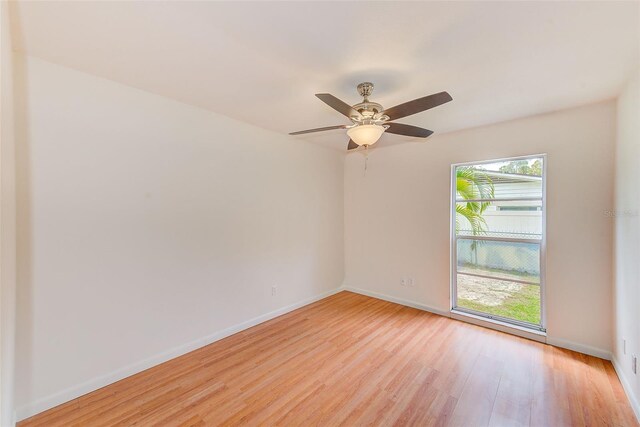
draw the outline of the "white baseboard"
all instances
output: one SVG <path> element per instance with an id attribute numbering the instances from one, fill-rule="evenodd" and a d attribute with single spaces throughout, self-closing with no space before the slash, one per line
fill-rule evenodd
<path id="1" fill-rule="evenodd" d="M 396 297 L 378 293 L 355 287 L 343 286 L 342 290 L 350 291 L 355 293 L 414 308 L 458 320 L 507 333 L 542 342 L 544 342 L 544 338 L 534 333 L 510 327 L 504 327 L 478 317 L 470 315 L 461 316 L 446 310 L 437 309 L 433 307 Z"/>
<path id="2" fill-rule="evenodd" d="M 347 286 L 343 286 L 340 290 L 344 290 L 375 298 L 386 301 L 395 303 L 429 312 L 447 317 L 451 317 L 449 311 L 442 310 L 419 303 L 375 292 L 369 291 L 364 289 Z"/>
<path id="3" fill-rule="evenodd" d="M 562 339 L 547 336 L 546 343 L 550 345 L 567 349 L 581 353 L 597 357 L 603 359 L 607 360 L 611 360 L 611 355 L 610 351 L 605 350 L 590 346 Z"/>
<path id="4" fill-rule="evenodd" d="M 162 363 L 252 327 L 342 291 L 341 287 L 281 308 L 217 332 L 208 336 L 190 342 L 132 364 L 107 374 L 66 389 L 23 406 L 16 409 L 14 419 L 20 421 L 108 385 Z"/>
<path id="5" fill-rule="evenodd" d="M 542 340 L 538 336 L 534 337 L 528 336 L 532 334 L 521 334 L 517 329 L 497 326 L 485 321 L 475 322 L 471 317 L 467 318 L 463 318 L 450 312 L 435 308 L 411 301 L 400 298 L 349 286 L 344 286 L 340 289 L 383 300 L 415 308 L 455 319 L 460 320 L 508 333 L 543 342 L 550 345 L 567 349 L 601 358 L 607 360 L 611 360 L 611 354 L 609 351 L 577 343 L 571 341 L 548 337 Z"/>
<path id="6" fill-rule="evenodd" d="M 630 383 L 625 375 L 623 370 L 620 364 L 614 355 L 612 358 L 611 356 L 611 361 L 621 383 L 626 394 L 637 419 L 640 423 L 640 404 L 637 397 L 635 395 Z"/>

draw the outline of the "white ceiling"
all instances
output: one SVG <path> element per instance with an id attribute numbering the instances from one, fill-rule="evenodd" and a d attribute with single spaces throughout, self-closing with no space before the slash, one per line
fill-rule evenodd
<path id="1" fill-rule="evenodd" d="M 361 81 L 373 81 L 376 86 L 372 99 L 387 107 L 445 89 L 453 96 L 454 102 L 398 121 L 425 127 L 440 133 L 574 106 L 615 97 L 638 62 L 640 37 L 640 2 L 196 2 L 77 2 L 47 1 L 14 3 L 16 49 L 51 61 L 204 108 L 281 133 L 348 122 L 313 96 L 317 92 L 329 92 L 352 104 L 360 101 L 354 86 Z M 296 138 L 344 149 L 348 139 L 342 130 Z M 403 136 L 383 135 L 387 144 L 412 140 Z"/>

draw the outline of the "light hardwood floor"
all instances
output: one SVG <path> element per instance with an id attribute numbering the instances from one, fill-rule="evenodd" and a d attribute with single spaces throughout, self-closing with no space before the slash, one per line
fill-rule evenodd
<path id="1" fill-rule="evenodd" d="M 354 426 L 358 425 L 555 426 L 607 425 L 632 426 L 637 424 L 624 392 L 610 362 L 570 351 L 557 348 L 406 307 L 347 292 L 335 295 L 130 377 L 23 421 L 19 426 L 56 426 L 157 425 L 161 426 L 216 425 Z"/>

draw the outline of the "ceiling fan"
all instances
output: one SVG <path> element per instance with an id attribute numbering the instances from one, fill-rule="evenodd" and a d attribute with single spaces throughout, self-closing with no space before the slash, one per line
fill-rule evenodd
<path id="1" fill-rule="evenodd" d="M 368 99 L 372 92 L 374 87 L 373 83 L 363 82 L 357 86 L 358 93 L 364 98 L 362 102 L 351 106 L 332 95 L 327 93 L 315 94 L 319 99 L 351 120 L 352 124 L 325 127 L 293 132 L 289 135 L 296 135 L 338 129 L 347 129 L 347 134 L 350 138 L 347 148 L 351 150 L 363 146 L 367 147 L 377 142 L 384 132 L 415 137 L 426 138 L 431 135 L 433 131 L 415 126 L 393 122 L 394 120 L 405 117 L 439 106 L 452 100 L 451 96 L 446 92 L 437 93 L 410 101 L 385 110 L 379 103 L 373 102 Z"/>

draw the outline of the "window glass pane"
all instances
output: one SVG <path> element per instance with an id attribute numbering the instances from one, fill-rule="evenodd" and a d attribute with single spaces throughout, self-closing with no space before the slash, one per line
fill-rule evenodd
<path id="1" fill-rule="evenodd" d="M 544 156 L 457 166 L 453 172 L 455 204 L 455 222 L 454 247 L 456 259 L 454 265 L 455 297 L 452 306 L 475 314 L 503 320 L 526 326 L 541 326 L 541 288 L 543 281 L 541 277 L 541 254 L 544 211 L 543 201 L 544 175 Z"/>
<path id="2" fill-rule="evenodd" d="M 461 200 L 494 198 L 498 199 L 513 198 L 542 198 L 542 181 L 543 161 L 542 157 L 523 160 L 515 160 L 456 167 L 456 199 Z"/>
<path id="3" fill-rule="evenodd" d="M 457 273 L 486 276 L 502 279 L 540 283 L 540 243 L 526 243 L 502 241 L 492 241 L 465 239 L 457 239 Z"/>
<path id="4" fill-rule="evenodd" d="M 457 306 L 463 308 L 486 314 L 538 325 L 540 324 L 540 285 L 523 284 L 506 280 L 484 278 L 459 274 L 457 274 Z"/>
<path id="5" fill-rule="evenodd" d="M 542 201 L 496 201 L 483 203 L 477 202 L 456 202 L 456 235 L 461 236 L 482 236 L 506 238 L 542 239 Z"/>

